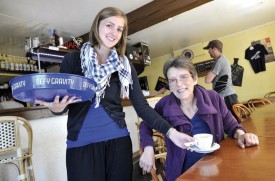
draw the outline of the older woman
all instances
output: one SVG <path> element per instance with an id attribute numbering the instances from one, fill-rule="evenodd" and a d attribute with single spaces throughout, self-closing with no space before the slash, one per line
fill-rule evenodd
<path id="1" fill-rule="evenodd" d="M 238 143 L 241 148 L 257 145 L 259 144 L 258 137 L 251 133 L 246 133 L 244 129 L 235 119 L 227 108 L 222 98 L 214 90 L 207 90 L 201 86 L 197 85 L 198 77 L 197 72 L 193 64 L 189 60 L 185 60 L 181 57 L 179 57 L 168 61 L 164 64 L 163 71 L 164 75 L 168 81 L 169 86 L 171 93 L 163 98 L 156 104 L 155 109 L 162 117 L 178 131 L 184 133 L 186 137 L 186 140 L 193 140 L 192 136 L 199 133 L 209 133 L 213 135 L 214 142 L 218 143 L 224 139 L 224 132 L 229 136 L 238 140 Z M 189 168 L 196 162 L 206 154 L 194 152 L 188 148 L 184 149 L 180 148 L 173 143 L 166 137 L 167 155 L 165 167 L 165 175 L 168 181 L 173 181 Z M 144 150 L 140 160 L 140 166 L 148 172 L 151 170 L 154 165 L 154 155 L 152 135 L 152 130 L 148 124 L 144 120 L 140 126 L 140 136 L 141 144 Z"/>

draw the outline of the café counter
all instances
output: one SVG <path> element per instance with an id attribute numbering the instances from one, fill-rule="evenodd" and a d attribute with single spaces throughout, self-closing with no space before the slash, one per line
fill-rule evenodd
<path id="1" fill-rule="evenodd" d="M 59 116 L 52 114 L 50 110 L 46 107 L 42 106 L 36 106 L 32 107 L 17 108 L 13 109 L 0 110 L 0 116 L 19 116 L 24 118 L 28 120 L 32 126 L 33 134 L 33 164 L 36 180 L 49 180 L 62 181 L 67 180 L 66 169 L 66 152 L 67 120 L 67 114 Z M 125 118 L 132 142 L 134 156 L 138 151 L 139 147 L 137 133 L 137 129 L 135 124 L 138 119 L 137 115 L 132 105 L 130 100 L 123 100 L 123 110 L 126 116 Z M 14 174 L 13 168 L 7 167 L 0 167 L 0 179 L 9 180 L 17 180 L 16 174 Z"/>
<path id="2" fill-rule="evenodd" d="M 9 109 L 0 110 L 0 116 L 17 116 L 22 117 L 28 120 L 38 119 L 43 118 L 55 117 L 57 115 L 52 114 L 50 110 L 47 107 L 43 106 L 34 106 L 30 107 L 26 107 Z M 124 99 L 122 102 L 123 107 L 132 106 L 131 101 L 127 99 Z"/>
<path id="3" fill-rule="evenodd" d="M 28 120 L 38 119 L 42 118 L 46 118 L 56 116 L 54 115 L 53 115 L 47 107 L 41 106 L 34 106 L 32 107 L 26 107 L 18 108 L 8 109 L 0 110 L 0 116 L 17 116 L 22 117 Z"/>

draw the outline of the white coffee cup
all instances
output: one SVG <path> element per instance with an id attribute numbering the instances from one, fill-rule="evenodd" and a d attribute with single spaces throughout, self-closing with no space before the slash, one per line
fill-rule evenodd
<path id="1" fill-rule="evenodd" d="M 204 150 L 210 149 L 212 146 L 213 139 L 213 135 L 211 134 L 201 133 L 203 134 L 197 134 L 192 137 L 195 139 L 195 144 L 199 149 Z"/>

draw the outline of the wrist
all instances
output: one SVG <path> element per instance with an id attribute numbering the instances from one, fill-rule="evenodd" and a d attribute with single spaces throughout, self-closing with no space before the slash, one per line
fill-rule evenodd
<path id="1" fill-rule="evenodd" d="M 168 131 L 167 130 L 166 136 L 170 139 L 172 131 L 175 130 L 172 126 Z"/>
<path id="2" fill-rule="evenodd" d="M 242 130 L 238 129 L 239 130 L 236 130 L 235 134 L 235 138 L 237 139 L 242 135 L 246 133 Z"/>
<path id="3" fill-rule="evenodd" d="M 149 151 L 153 151 L 154 153 L 154 148 L 151 146 L 148 146 L 144 147 L 144 152 Z"/>

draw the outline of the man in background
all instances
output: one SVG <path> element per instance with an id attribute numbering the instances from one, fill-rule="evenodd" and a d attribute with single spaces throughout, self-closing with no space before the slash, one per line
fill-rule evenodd
<path id="1" fill-rule="evenodd" d="M 231 67 L 228 59 L 222 54 L 223 44 L 221 41 L 217 40 L 211 40 L 207 46 L 203 48 L 207 50 L 210 55 L 215 61 L 211 69 L 207 74 L 205 78 L 205 82 L 208 83 L 212 83 L 212 85 L 213 89 L 217 92 L 223 97 L 227 107 L 235 117 L 236 117 L 232 109 L 232 106 L 237 103 L 238 103 L 238 97 L 234 89 L 233 88 L 232 80 Z"/>

